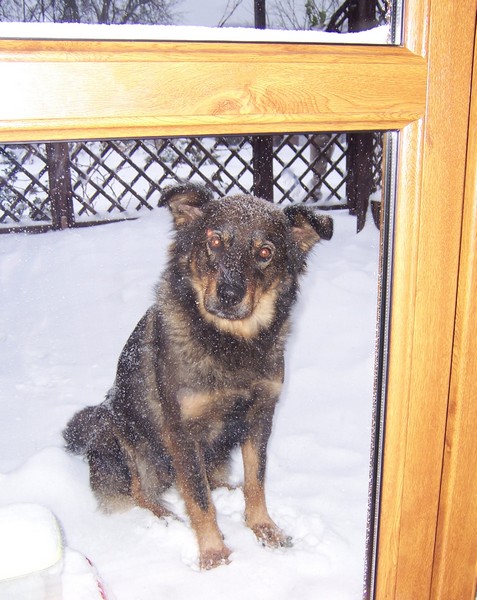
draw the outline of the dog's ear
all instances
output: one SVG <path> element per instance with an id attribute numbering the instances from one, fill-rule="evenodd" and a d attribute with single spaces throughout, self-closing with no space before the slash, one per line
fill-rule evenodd
<path id="1" fill-rule="evenodd" d="M 159 201 L 159 206 L 168 206 L 172 214 L 174 222 L 176 228 L 179 228 L 190 223 L 202 215 L 202 207 L 212 199 L 212 193 L 206 187 L 195 183 L 187 182 L 168 187 L 164 191 Z"/>
<path id="2" fill-rule="evenodd" d="M 320 239 L 331 240 L 333 233 L 333 220 L 329 217 L 317 214 L 311 209 L 302 205 L 293 205 L 285 208 L 284 212 L 291 224 L 294 238 L 298 245 L 304 252 L 308 252 Z"/>

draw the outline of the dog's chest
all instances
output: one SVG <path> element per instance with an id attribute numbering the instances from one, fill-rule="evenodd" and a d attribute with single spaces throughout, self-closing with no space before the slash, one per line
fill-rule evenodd
<path id="1" fill-rule="evenodd" d="M 178 399 L 182 420 L 187 421 L 196 421 L 200 419 L 215 419 L 222 420 L 229 414 L 233 412 L 236 405 L 241 404 L 245 406 L 251 403 L 252 399 L 249 391 L 243 390 L 233 390 L 227 389 L 194 391 L 190 389 L 184 389 L 179 392 Z"/>
<path id="2" fill-rule="evenodd" d="M 189 388 L 182 388 L 177 395 L 177 399 L 180 409 L 180 413 L 183 421 L 191 422 L 200 420 L 215 421 L 224 421 L 228 419 L 245 419 L 249 411 L 260 406 L 275 404 L 279 396 L 282 384 L 281 377 L 266 379 L 259 379 L 249 382 L 247 386 L 235 386 L 231 385 L 197 389 Z"/>

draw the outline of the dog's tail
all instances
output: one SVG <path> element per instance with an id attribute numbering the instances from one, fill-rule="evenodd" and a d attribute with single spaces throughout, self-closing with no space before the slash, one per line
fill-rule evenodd
<path id="1" fill-rule="evenodd" d="M 63 437 L 66 443 L 66 447 L 67 451 L 77 454 L 85 454 L 96 436 L 98 427 L 98 422 L 97 407 L 91 406 L 81 410 L 71 418 L 63 432 Z"/>

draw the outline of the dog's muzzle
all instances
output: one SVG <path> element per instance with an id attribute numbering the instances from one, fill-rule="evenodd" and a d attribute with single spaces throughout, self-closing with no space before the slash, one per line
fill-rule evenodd
<path id="1" fill-rule="evenodd" d="M 231 320 L 243 319 L 249 316 L 253 309 L 252 299 L 247 292 L 248 290 L 245 278 L 238 274 L 228 272 L 222 274 L 217 283 L 215 289 L 215 293 L 205 294 L 205 309 L 212 314 L 219 317 Z"/>

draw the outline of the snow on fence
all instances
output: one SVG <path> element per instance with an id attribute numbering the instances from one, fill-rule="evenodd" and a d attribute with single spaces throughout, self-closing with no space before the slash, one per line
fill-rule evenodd
<path id="1" fill-rule="evenodd" d="M 133 218 L 142 210 L 151 210 L 156 207 L 162 189 L 177 180 L 196 180 L 206 185 L 218 195 L 234 193 L 253 193 L 278 203 L 309 202 L 323 209 L 348 208 L 358 219 L 358 231 L 363 227 L 370 196 L 380 188 L 382 135 L 374 133 L 315 133 L 303 135 L 171 138 L 5 145 L 0 147 L 0 232 L 32 230 L 40 231 Z"/>

